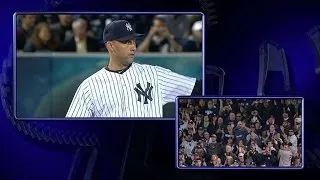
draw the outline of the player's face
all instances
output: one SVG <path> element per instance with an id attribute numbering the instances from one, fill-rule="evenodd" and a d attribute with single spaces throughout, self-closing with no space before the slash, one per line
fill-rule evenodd
<path id="1" fill-rule="evenodd" d="M 133 62 L 135 56 L 136 50 L 136 41 L 134 40 L 129 40 L 127 41 L 114 41 L 113 46 L 114 53 L 117 58 L 122 64 L 127 65 L 128 65 Z"/>

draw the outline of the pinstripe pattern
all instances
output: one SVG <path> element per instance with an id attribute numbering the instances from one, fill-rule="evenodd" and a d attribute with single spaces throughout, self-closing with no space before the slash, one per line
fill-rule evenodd
<path id="1" fill-rule="evenodd" d="M 178 96 L 186 96 L 190 95 L 193 89 L 196 79 L 184 76 L 173 72 L 167 69 L 157 66 L 146 65 L 133 63 L 131 67 L 121 74 L 102 69 L 89 77 L 81 83 L 74 96 L 68 111 L 66 117 L 162 117 L 162 106 L 169 102 L 175 102 L 175 98 Z M 150 88 L 148 89 L 148 83 Z"/>

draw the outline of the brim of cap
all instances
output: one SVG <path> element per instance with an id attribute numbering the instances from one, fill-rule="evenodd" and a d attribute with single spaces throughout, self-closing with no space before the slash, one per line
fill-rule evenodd
<path id="1" fill-rule="evenodd" d="M 145 35 L 143 34 L 138 34 L 136 33 L 134 34 L 120 38 L 114 40 L 122 41 L 126 41 L 131 40 L 142 37 L 143 36 Z"/>

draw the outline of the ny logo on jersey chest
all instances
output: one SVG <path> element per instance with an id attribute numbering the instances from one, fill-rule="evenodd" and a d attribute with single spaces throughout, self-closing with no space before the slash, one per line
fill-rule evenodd
<path id="1" fill-rule="evenodd" d="M 134 89 L 137 92 L 138 96 L 138 101 L 141 102 L 141 96 L 144 96 L 144 104 L 148 104 L 148 100 L 152 101 L 154 99 L 151 96 L 151 92 L 153 88 L 153 86 L 148 82 L 147 81 L 147 86 L 145 90 L 143 90 L 140 83 L 138 83 Z"/>

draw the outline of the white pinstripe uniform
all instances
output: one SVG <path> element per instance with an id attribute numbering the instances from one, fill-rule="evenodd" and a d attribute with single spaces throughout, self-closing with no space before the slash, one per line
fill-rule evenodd
<path id="1" fill-rule="evenodd" d="M 130 67 L 121 73 L 110 71 L 104 68 L 100 70 L 83 81 L 78 88 L 72 101 L 68 111 L 66 117 L 163 117 L 163 105 L 169 102 L 175 102 L 175 98 L 178 96 L 187 96 L 191 94 L 197 79 L 188 77 L 175 73 L 170 70 L 157 66 L 147 65 L 135 63 L 133 62 Z"/>

